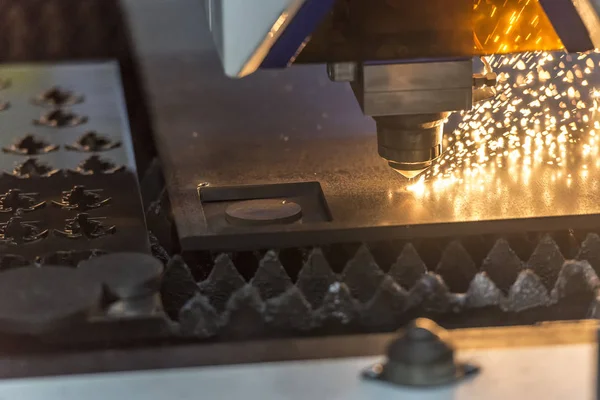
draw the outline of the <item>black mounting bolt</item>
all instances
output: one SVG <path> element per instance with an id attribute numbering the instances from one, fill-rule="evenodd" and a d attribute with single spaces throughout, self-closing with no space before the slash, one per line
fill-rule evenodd
<path id="1" fill-rule="evenodd" d="M 388 348 L 388 358 L 386 363 L 374 365 L 363 373 L 364 378 L 375 379 L 402 386 L 413 386 L 432 387 L 456 382 L 479 371 L 478 367 L 473 365 L 455 362 L 455 351 L 447 339 L 448 335 L 446 331 L 431 320 L 425 319 L 417 319 L 408 326 L 396 340 L 392 342 Z"/>

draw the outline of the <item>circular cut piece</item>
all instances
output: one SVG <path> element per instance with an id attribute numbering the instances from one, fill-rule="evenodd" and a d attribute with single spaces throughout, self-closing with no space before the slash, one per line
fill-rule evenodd
<path id="1" fill-rule="evenodd" d="M 41 268 L 27 267 L 7 271 L 0 274 L 0 331 L 21 334 L 39 334 L 67 327 L 74 323 L 84 322 L 92 311 L 99 307 L 102 297 L 102 289 L 101 284 L 95 281 L 86 279 L 74 270 L 62 267 L 47 267 Z"/>
<path id="2" fill-rule="evenodd" d="M 302 216 L 302 207 L 296 203 L 282 199 L 261 199 L 257 200 L 242 201 L 231 205 L 226 209 L 226 214 L 228 221 L 236 225 L 257 226 L 280 224 L 288 224 L 299 220 Z"/>
<path id="3" fill-rule="evenodd" d="M 81 262 L 78 266 L 79 272 L 88 279 L 90 279 L 105 285 L 113 294 L 122 299 L 141 297 L 154 293 L 159 289 L 160 281 L 163 270 L 163 266 L 161 262 L 152 256 L 140 253 L 112 253 Z"/>

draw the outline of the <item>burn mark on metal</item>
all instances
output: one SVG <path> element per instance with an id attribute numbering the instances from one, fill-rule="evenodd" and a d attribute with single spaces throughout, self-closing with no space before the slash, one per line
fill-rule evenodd
<path id="1" fill-rule="evenodd" d="M 67 90 L 55 86 L 47 90 L 36 96 L 32 99 L 32 103 L 37 105 L 44 106 L 60 107 L 72 105 L 82 103 L 84 100 L 84 96 L 75 94 L 71 91 Z"/>
<path id="2" fill-rule="evenodd" d="M 60 146 L 51 144 L 46 141 L 35 136 L 31 134 L 29 134 L 18 140 L 10 146 L 1 148 L 6 153 L 21 155 L 35 155 L 46 154 L 58 150 Z"/>
<path id="3" fill-rule="evenodd" d="M 97 189 L 91 190 L 87 189 L 82 185 L 75 185 L 71 190 L 62 192 L 62 196 L 60 201 L 52 201 L 52 203 L 64 209 L 71 210 L 88 211 L 86 210 L 96 209 L 109 204 L 111 202 L 112 198 L 101 199 L 101 197 L 98 193 L 104 191 L 101 189 Z"/>
<path id="4" fill-rule="evenodd" d="M 73 170 L 69 170 L 70 172 L 82 175 L 107 174 L 113 174 L 124 170 L 126 166 L 117 166 L 109 160 L 102 159 L 99 155 L 93 155 L 83 161 Z"/>
<path id="5" fill-rule="evenodd" d="M 9 219 L 9 221 L 0 225 L 0 243 L 11 245 L 21 245 L 38 241 L 48 237 L 49 229 L 40 229 L 37 225 L 39 221 L 23 221 L 22 216 L 16 216 Z"/>
<path id="6" fill-rule="evenodd" d="M 41 125 L 49 127 L 57 128 L 68 127 L 74 127 L 85 123 L 88 121 L 88 117 L 84 116 L 80 116 L 68 110 L 58 108 L 47 112 L 41 115 L 40 118 L 33 121 L 34 125 Z"/>
<path id="7" fill-rule="evenodd" d="M 19 164 L 13 169 L 12 173 L 5 172 L 6 175 L 10 175 L 19 178 L 24 179 L 38 177 L 42 178 L 49 177 L 54 175 L 60 171 L 59 169 L 54 169 L 48 165 L 40 161 L 36 158 L 29 158 L 23 162 Z"/>
<path id="8" fill-rule="evenodd" d="M 117 148 L 121 146 L 121 142 L 117 141 L 112 141 L 108 138 L 99 134 L 94 131 L 89 131 L 76 140 L 73 144 L 64 145 L 67 150 L 83 152 L 101 152 L 111 150 Z"/>
<path id="9" fill-rule="evenodd" d="M 22 193 L 20 189 L 15 188 L 9 190 L 4 194 L 0 196 L 0 213 L 27 212 L 32 212 L 45 207 L 46 201 L 39 201 L 34 197 L 38 196 L 38 193 Z"/>
<path id="10" fill-rule="evenodd" d="M 79 213 L 77 216 L 71 219 L 67 219 L 64 230 L 55 229 L 54 231 L 57 236 L 72 239 L 95 239 L 114 234 L 116 231 L 116 225 L 105 226 L 101 221 L 105 220 L 105 217 L 91 217 L 86 213 Z"/>

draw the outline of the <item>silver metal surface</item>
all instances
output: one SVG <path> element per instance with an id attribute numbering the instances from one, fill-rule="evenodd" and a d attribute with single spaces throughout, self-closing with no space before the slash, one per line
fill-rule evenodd
<path id="1" fill-rule="evenodd" d="M 600 3 L 596 0 L 539 0 L 541 4 L 564 45 L 566 50 L 570 52 L 596 49 L 600 47 Z"/>
<path id="2" fill-rule="evenodd" d="M 406 115 L 443 112 L 470 109 L 472 104 L 473 64 L 471 59 L 456 61 L 366 65 L 362 67 L 359 81 L 353 84 L 354 89 L 365 115 L 373 116 Z"/>
<path id="3" fill-rule="evenodd" d="M 593 228 L 600 225 L 600 170 L 590 164 L 587 174 L 581 172 L 586 162 L 575 149 L 567 172 L 557 179 L 555 167 L 545 164 L 536 165 L 535 175 L 528 178 L 524 171 L 491 167 L 477 177 L 440 188 L 426 181 L 422 192 L 406 190 L 410 182 L 398 175 L 378 156 L 374 122 L 362 114 L 349 87 L 328 81 L 325 66 L 302 66 L 283 71 L 262 71 L 244 80 L 231 80 L 225 77 L 207 29 L 198 23 L 199 5 L 192 0 L 138 2 L 131 0 L 123 2 L 130 10 L 130 21 L 138 52 L 156 128 L 156 140 L 165 174 L 177 229 L 184 248 L 196 248 L 199 241 L 213 248 L 230 245 L 223 238 L 242 238 L 231 233 L 209 231 L 197 192 L 197 184 L 230 185 L 320 181 L 333 221 L 289 226 L 285 230 L 265 229 L 236 242 L 241 246 L 270 246 L 273 239 L 268 233 L 277 233 L 281 245 L 297 246 L 329 241 L 357 240 L 360 235 L 371 240 L 424 235 L 455 235 L 459 233 L 493 233 L 528 229 Z"/>
<path id="4" fill-rule="evenodd" d="M 504 348 L 460 351 L 457 358 L 474 362 L 481 366 L 482 372 L 473 379 L 454 385 L 431 390 L 425 389 L 400 388 L 359 379 L 359 374 L 365 367 L 380 360 L 373 357 L 348 358 L 336 360 L 327 360 L 256 364 L 237 366 L 180 369 L 155 371 L 72 376 L 34 379 L 5 380 L 0 382 L 0 396 L 7 399 L 38 400 L 93 400 L 142 398 L 148 400 L 189 400 L 198 398 L 199 394 L 205 399 L 297 400 L 304 399 L 359 400 L 385 399 L 430 400 L 463 400 L 482 399 L 491 400 L 543 398 L 549 400 L 577 399 L 592 400 L 595 395 L 596 344 L 580 344 L 538 347 Z"/>

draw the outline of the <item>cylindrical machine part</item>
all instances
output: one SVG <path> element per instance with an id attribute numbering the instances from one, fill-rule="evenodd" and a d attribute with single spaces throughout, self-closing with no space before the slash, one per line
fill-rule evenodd
<path id="1" fill-rule="evenodd" d="M 431 165 L 433 161 L 442 154 L 443 124 L 449 113 L 434 113 L 432 114 L 402 115 L 392 116 L 374 117 L 377 125 L 378 147 L 380 156 L 388 161 L 389 166 L 407 178 L 412 178 L 418 175 Z"/>

